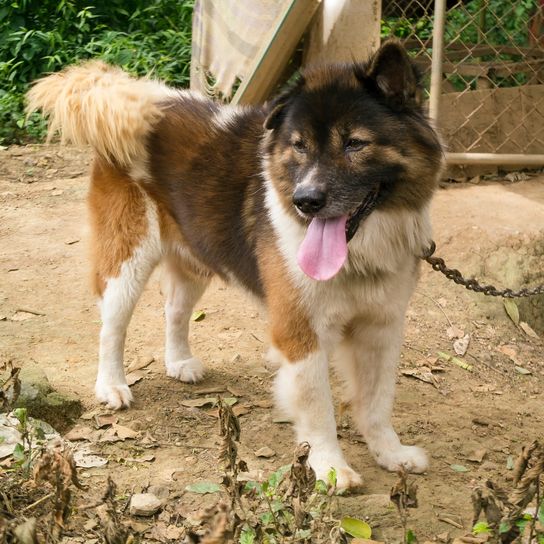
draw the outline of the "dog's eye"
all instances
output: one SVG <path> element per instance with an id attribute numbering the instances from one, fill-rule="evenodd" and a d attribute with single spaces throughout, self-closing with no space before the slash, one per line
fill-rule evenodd
<path id="1" fill-rule="evenodd" d="M 307 152 L 307 148 L 306 143 L 302 140 L 298 139 L 292 142 L 292 146 L 296 152 L 301 153 L 305 153 Z"/>
<path id="2" fill-rule="evenodd" d="M 344 146 L 345 151 L 348 152 L 356 152 L 362 150 L 362 149 L 370 144 L 370 142 L 355 138 L 351 138 L 346 141 L 346 142 Z"/>

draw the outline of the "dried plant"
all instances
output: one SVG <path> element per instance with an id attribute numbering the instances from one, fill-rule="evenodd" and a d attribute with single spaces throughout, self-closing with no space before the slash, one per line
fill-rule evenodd
<path id="1" fill-rule="evenodd" d="M 21 391 L 21 383 L 19 375 L 21 369 L 14 366 L 11 360 L 10 360 L 0 366 L 0 373 L 4 373 L 7 375 L 0 384 L 0 413 L 5 412 L 9 412 L 16 403 Z"/>
<path id="2" fill-rule="evenodd" d="M 408 482 L 408 474 L 404 468 L 398 474 L 399 478 L 391 490 L 390 494 L 390 498 L 397 508 L 401 521 L 403 529 L 403 538 L 405 544 L 409 544 L 415 540 L 414 534 L 408 527 L 408 520 L 409 514 L 408 509 L 418 507 L 417 492 L 417 485 L 413 482 Z"/>
<path id="3" fill-rule="evenodd" d="M 472 498 L 474 514 L 473 525 L 477 523 L 483 513 L 487 524 L 486 529 L 491 533 L 490 542 L 505 544 L 509 544 L 520 537 L 523 528 L 529 523 L 528 543 L 532 542 L 535 535 L 537 515 L 527 516 L 524 512 L 530 503 L 535 500 L 537 513 L 539 508 L 541 499 L 540 492 L 540 480 L 544 472 L 544 448 L 537 440 L 523 448 L 514 465 L 513 478 L 513 487 L 509 493 L 489 480 L 474 489 L 472 493 Z M 539 535 L 540 539 L 544 535 Z"/>

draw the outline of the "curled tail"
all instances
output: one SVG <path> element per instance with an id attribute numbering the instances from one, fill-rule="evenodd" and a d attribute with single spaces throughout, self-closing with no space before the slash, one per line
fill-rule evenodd
<path id="1" fill-rule="evenodd" d="M 63 142 L 69 142 L 79 145 L 90 144 L 100 156 L 123 167 L 128 167 L 137 159 L 144 159 L 146 155 L 145 144 L 147 135 L 163 114 L 159 104 L 162 100 L 176 92 L 161 83 L 147 79 L 135 79 L 120 69 L 99 61 L 90 61 L 80 65 L 72 66 L 38 80 L 27 94 L 28 101 L 27 112 L 39 110 L 49 118 L 48 141 L 55 132 L 59 131 Z"/>

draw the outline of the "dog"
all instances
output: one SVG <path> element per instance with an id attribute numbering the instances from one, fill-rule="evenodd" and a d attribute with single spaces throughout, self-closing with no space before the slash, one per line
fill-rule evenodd
<path id="1" fill-rule="evenodd" d="M 192 352 L 187 338 L 192 310 L 214 275 L 241 286 L 262 301 L 268 310 L 272 359 L 280 363 L 275 386 L 277 404 L 293 420 L 297 440 L 311 444 L 310 464 L 322 480 L 334 466 L 339 489 L 360 486 L 361 476 L 348 465 L 339 446 L 328 374 L 331 358 L 344 384 L 355 422 L 377 462 L 388 470 L 426 471 L 428 458 L 420 447 L 402 445 L 390 422 L 405 311 L 418 278 L 419 257 L 432 239 L 428 208 L 443 167 L 443 152 L 440 140 L 423 111 L 417 73 L 406 51 L 395 40 L 383 44 L 366 62 L 328 65 L 304 70 L 297 81 L 263 107 L 222 105 L 194 92 L 173 89 L 155 80 L 133 78 L 118 68 L 94 60 L 39 79 L 28 93 L 29 111 L 41 110 L 50 120 L 50 135 L 60 130 L 63 141 L 91 145 L 95 152 L 88 198 L 92 233 L 94 288 L 100 299 L 101 323 L 96 398 L 114 409 L 130 406 L 132 398 L 122 366 L 126 330 L 135 305 L 153 269 L 162 262 L 166 275 L 166 334 L 165 363 L 167 376 L 186 382 L 197 382 L 204 374 L 203 364 Z"/>

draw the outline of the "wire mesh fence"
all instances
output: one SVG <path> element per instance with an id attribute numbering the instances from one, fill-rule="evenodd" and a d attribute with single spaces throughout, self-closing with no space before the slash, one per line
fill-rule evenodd
<path id="1" fill-rule="evenodd" d="M 544 154 L 544 67 L 543 0 L 447 0 L 444 33 L 444 52 L 442 70 L 442 89 L 438 121 L 450 152 L 517 154 Z M 420 69 L 428 95 L 431 71 L 434 0 L 382 0 L 382 37 L 397 36 L 402 40 Z"/>

